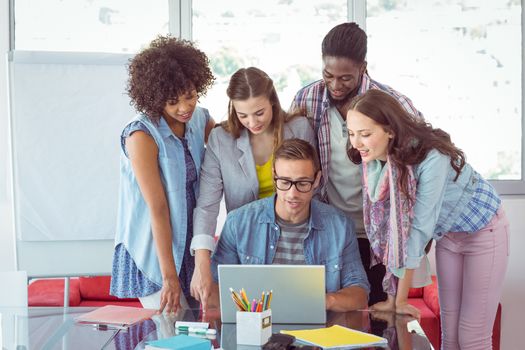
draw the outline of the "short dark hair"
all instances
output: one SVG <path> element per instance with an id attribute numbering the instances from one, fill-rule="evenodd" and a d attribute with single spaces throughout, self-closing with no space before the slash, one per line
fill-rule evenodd
<path id="1" fill-rule="evenodd" d="M 322 57 L 330 56 L 347 58 L 355 62 L 360 63 L 365 62 L 367 51 L 367 35 L 359 26 L 359 25 L 353 22 L 346 22 L 338 25 L 331 29 L 324 38 L 322 42 Z"/>
<path id="2" fill-rule="evenodd" d="M 132 58 L 128 67 L 129 77 L 126 90 L 131 99 L 131 103 L 137 111 L 145 114 L 151 119 L 157 120 L 162 115 L 166 102 L 183 94 L 192 89 L 196 90 L 199 96 L 204 95 L 209 87 L 213 84 L 214 78 L 209 65 L 209 59 L 203 52 L 194 47 L 192 42 L 168 36 L 159 36 L 150 43 L 147 47 Z"/>
<path id="3" fill-rule="evenodd" d="M 275 162 L 279 159 L 296 160 L 308 160 L 312 161 L 314 168 L 316 174 L 320 168 L 320 164 L 317 152 L 314 146 L 313 146 L 308 142 L 304 140 L 296 138 L 292 138 L 283 141 L 278 148 L 274 152 L 273 166 L 275 166 Z"/>

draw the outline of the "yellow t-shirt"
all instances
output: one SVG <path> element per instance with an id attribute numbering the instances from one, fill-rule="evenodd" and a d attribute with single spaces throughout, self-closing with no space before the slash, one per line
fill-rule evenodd
<path id="1" fill-rule="evenodd" d="M 274 192 L 273 179 L 272 168 L 273 154 L 266 163 L 262 165 L 256 165 L 256 170 L 259 183 L 259 199 L 271 196 Z"/>

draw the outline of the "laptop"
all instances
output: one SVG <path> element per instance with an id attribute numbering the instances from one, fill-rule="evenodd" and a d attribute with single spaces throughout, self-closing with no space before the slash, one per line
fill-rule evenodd
<path id="1" fill-rule="evenodd" d="M 221 322 L 226 323 L 235 323 L 237 308 L 232 299 L 230 289 L 231 288 L 238 292 L 243 287 L 250 299 L 260 299 L 262 291 L 272 291 L 273 295 L 271 300 L 272 324 L 288 324 L 292 323 L 305 324 L 324 324 L 326 320 L 325 297 L 325 267 L 321 265 L 218 265 L 218 271 L 221 315 Z"/>

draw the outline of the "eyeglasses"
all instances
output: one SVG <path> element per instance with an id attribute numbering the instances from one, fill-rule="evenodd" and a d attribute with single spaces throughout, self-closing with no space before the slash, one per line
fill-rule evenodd
<path id="1" fill-rule="evenodd" d="M 275 184 L 278 190 L 287 191 L 293 186 L 294 184 L 298 192 L 305 193 L 310 192 L 315 182 L 315 180 L 302 180 L 294 181 L 284 178 L 282 178 L 275 176 L 274 179 Z"/>

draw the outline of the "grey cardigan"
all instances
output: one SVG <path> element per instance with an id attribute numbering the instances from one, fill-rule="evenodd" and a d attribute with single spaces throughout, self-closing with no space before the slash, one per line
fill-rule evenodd
<path id="1" fill-rule="evenodd" d="M 194 211 L 193 237 L 190 249 L 193 255 L 195 249 L 207 249 L 213 252 L 215 245 L 214 238 L 221 199 L 224 194 L 226 208 L 227 212 L 258 199 L 259 186 L 255 164 L 250 143 L 248 131 L 243 129 L 238 139 L 234 139 L 232 135 L 220 127 L 216 127 L 210 133 L 203 163 L 200 172 L 200 191 Z M 283 132 L 284 139 L 297 138 L 303 139 L 316 146 L 315 135 L 308 119 L 304 117 L 296 117 L 284 125 Z"/>

